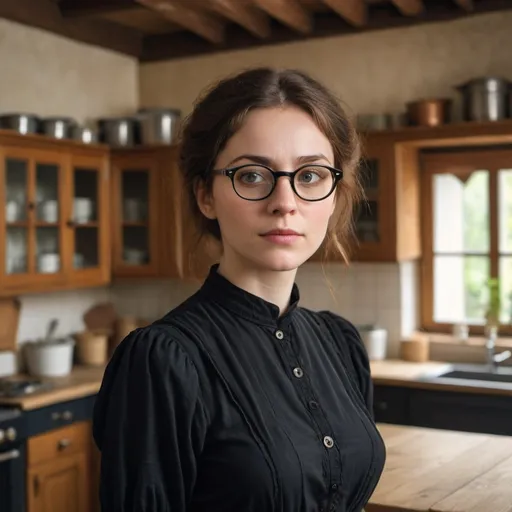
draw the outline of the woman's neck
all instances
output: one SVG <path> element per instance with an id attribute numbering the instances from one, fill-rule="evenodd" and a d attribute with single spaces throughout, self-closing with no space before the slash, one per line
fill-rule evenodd
<path id="1" fill-rule="evenodd" d="M 297 270 L 279 271 L 274 271 L 256 268 L 248 262 L 246 266 L 239 258 L 227 258 L 224 254 L 219 262 L 218 272 L 236 286 L 277 306 L 282 314 L 287 310 Z"/>

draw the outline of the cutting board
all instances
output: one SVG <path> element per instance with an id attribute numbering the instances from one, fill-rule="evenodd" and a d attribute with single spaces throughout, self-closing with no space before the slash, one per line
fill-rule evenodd
<path id="1" fill-rule="evenodd" d="M 18 298 L 0 298 L 0 351 L 16 351 L 18 327 L 21 304 Z"/>

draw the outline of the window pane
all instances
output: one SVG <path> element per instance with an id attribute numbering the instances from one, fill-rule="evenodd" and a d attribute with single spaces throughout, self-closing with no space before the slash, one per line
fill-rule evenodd
<path id="1" fill-rule="evenodd" d="M 438 174 L 433 176 L 434 207 L 434 252 L 441 253 L 466 253 L 470 252 L 485 253 L 489 251 L 489 171 L 481 170 L 472 173 L 467 180 L 452 174 Z"/>
<path id="2" fill-rule="evenodd" d="M 505 253 L 512 254 L 512 170 L 500 170 L 498 176 L 499 211 L 499 244 L 500 252 Z"/>
<path id="3" fill-rule="evenodd" d="M 477 256 L 435 256 L 434 261 L 434 322 L 449 323 L 466 322 L 476 324 L 483 323 L 485 314 L 485 297 L 486 283 L 490 273 L 489 257 Z"/>
<path id="4" fill-rule="evenodd" d="M 504 323 L 512 324 L 512 256 L 500 258 L 500 265 L 499 269 L 500 275 L 501 307 L 501 322 Z"/>

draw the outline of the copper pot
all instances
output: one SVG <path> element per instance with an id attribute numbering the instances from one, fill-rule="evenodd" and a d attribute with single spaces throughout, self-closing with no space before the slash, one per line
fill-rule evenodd
<path id="1" fill-rule="evenodd" d="M 439 99 L 425 99 L 407 103 L 407 112 L 409 124 L 419 126 L 438 126 L 449 123 L 451 119 L 451 115 L 452 99 L 441 98 Z"/>

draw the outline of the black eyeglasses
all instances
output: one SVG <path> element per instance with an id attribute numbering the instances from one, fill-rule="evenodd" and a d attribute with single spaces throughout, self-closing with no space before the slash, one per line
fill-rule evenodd
<path id="1" fill-rule="evenodd" d="M 251 201 L 258 201 L 268 198 L 274 190 L 278 179 L 283 176 L 290 179 L 291 186 L 295 194 L 300 198 L 307 201 L 320 201 L 330 196 L 343 176 L 343 171 L 326 165 L 308 164 L 302 166 L 292 172 L 279 172 L 261 164 L 246 164 L 236 167 L 212 171 L 216 174 L 220 174 L 230 178 L 235 192 L 241 198 Z"/>

